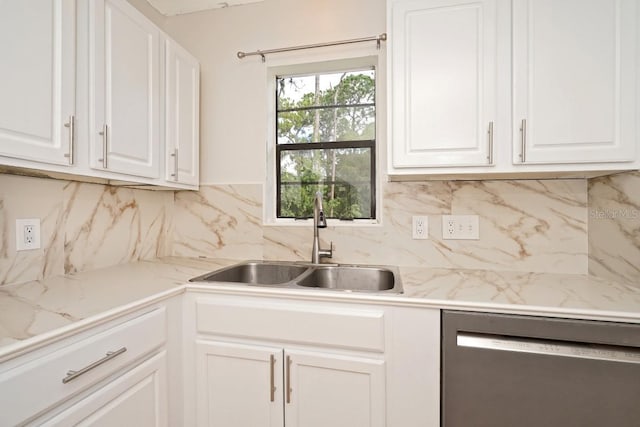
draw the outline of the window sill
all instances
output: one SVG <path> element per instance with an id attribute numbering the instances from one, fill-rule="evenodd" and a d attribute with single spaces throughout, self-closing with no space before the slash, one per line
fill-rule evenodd
<path id="1" fill-rule="evenodd" d="M 380 220 L 374 219 L 370 220 L 366 219 L 347 221 L 332 219 L 327 219 L 327 227 L 380 227 L 381 223 Z M 313 220 L 311 219 L 300 220 L 290 219 L 275 219 L 263 223 L 263 226 L 267 226 L 278 227 L 282 226 L 287 227 L 313 227 Z"/>

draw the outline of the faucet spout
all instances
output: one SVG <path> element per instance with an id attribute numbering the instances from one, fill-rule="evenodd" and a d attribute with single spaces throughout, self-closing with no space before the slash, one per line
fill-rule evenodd
<path id="1" fill-rule="evenodd" d="M 311 262 L 315 264 L 320 263 L 320 258 L 331 258 L 333 250 L 333 243 L 331 243 L 330 249 L 320 249 L 319 229 L 327 227 L 326 219 L 322 203 L 322 194 L 319 190 L 315 196 L 314 200 L 313 233 L 314 231 Z"/>
<path id="2" fill-rule="evenodd" d="M 314 201 L 314 227 L 317 231 L 318 228 L 326 228 L 327 226 L 323 206 L 322 197 L 322 193 L 318 191 L 315 196 Z"/>

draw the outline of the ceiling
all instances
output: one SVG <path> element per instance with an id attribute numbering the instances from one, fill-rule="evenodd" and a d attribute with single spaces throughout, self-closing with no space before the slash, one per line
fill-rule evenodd
<path id="1" fill-rule="evenodd" d="M 152 6 L 162 14 L 166 16 L 172 16 L 206 10 L 235 6 L 263 1 L 264 0 L 147 0 Z"/>

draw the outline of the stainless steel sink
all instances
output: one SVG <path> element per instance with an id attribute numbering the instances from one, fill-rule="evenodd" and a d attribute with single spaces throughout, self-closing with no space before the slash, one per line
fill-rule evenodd
<path id="1" fill-rule="evenodd" d="M 351 266 L 337 265 L 339 266 L 314 267 L 310 272 L 297 280 L 297 284 L 304 287 L 311 287 L 343 290 L 377 292 L 394 290 L 399 283 L 397 276 L 393 271 L 386 267 Z"/>
<path id="2" fill-rule="evenodd" d="M 402 286 L 397 268 L 388 266 L 373 266 L 326 264 L 311 264 L 288 262 L 254 261 L 248 261 L 224 268 L 190 279 L 191 282 L 223 282 L 259 286 L 271 286 L 295 289 L 323 289 L 359 292 L 386 293 L 402 293 Z"/>
<path id="3" fill-rule="evenodd" d="M 255 261 L 250 261 L 228 267 L 191 279 L 190 281 L 195 282 L 203 281 L 206 282 L 228 282 L 249 284 L 256 285 L 272 285 L 287 284 L 307 271 L 309 267 L 290 263 L 286 263 Z"/>

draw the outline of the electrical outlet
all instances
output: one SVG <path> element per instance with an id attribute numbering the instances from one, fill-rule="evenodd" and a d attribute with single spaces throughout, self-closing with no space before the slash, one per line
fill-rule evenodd
<path id="1" fill-rule="evenodd" d="M 30 219 L 16 219 L 16 250 L 19 251 L 39 249 L 41 247 L 40 230 L 40 218 L 34 218 Z"/>
<path id="2" fill-rule="evenodd" d="M 412 216 L 412 239 L 428 239 L 428 216 Z"/>
<path id="3" fill-rule="evenodd" d="M 448 239 L 455 240 L 453 239 L 468 240 L 479 240 L 479 217 L 476 215 L 442 215 L 442 223 L 443 239 L 447 240 Z"/>

